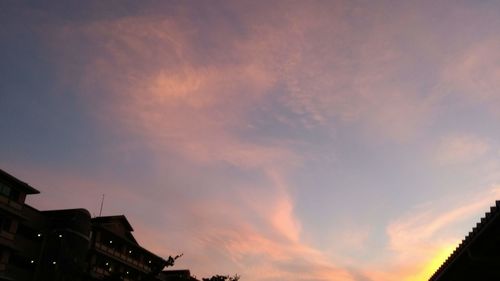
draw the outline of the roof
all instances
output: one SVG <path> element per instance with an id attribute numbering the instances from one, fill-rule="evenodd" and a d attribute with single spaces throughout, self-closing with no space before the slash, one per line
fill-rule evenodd
<path id="1" fill-rule="evenodd" d="M 98 217 L 92 218 L 92 222 L 93 227 L 98 227 L 112 233 L 117 236 L 123 239 L 128 241 L 129 243 L 138 244 L 135 238 L 132 233 L 133 232 L 133 228 L 124 215 L 118 215 L 114 216 L 110 216 Z M 118 223 L 121 227 L 117 228 Z"/>
<path id="2" fill-rule="evenodd" d="M 92 222 L 98 224 L 104 224 L 115 223 L 118 221 L 120 222 L 126 227 L 127 231 L 133 231 L 133 229 L 131 225 L 127 219 L 124 215 L 118 215 L 114 216 L 103 216 L 92 218 Z"/>
<path id="3" fill-rule="evenodd" d="M 79 214 L 84 215 L 90 217 L 90 213 L 87 209 L 81 208 L 73 208 L 71 209 L 59 209 L 47 210 L 39 211 L 42 213 L 48 215 L 64 215 L 71 216 L 69 215 Z"/>
<path id="4" fill-rule="evenodd" d="M 6 181 L 15 185 L 15 187 L 19 188 L 26 192 L 28 194 L 38 194 L 41 192 L 24 182 L 18 179 L 12 175 L 1 169 L 0 170 L 0 178 Z"/>
<path id="5" fill-rule="evenodd" d="M 472 278 L 476 280 L 497 280 L 500 273 L 500 267 L 497 266 L 500 259 L 500 239 L 499 235 L 500 231 L 500 201 L 496 201 L 495 204 L 466 236 L 447 259 L 431 277 L 428 281 L 457 280 L 468 280 Z"/>
<path id="6" fill-rule="evenodd" d="M 134 245 L 138 248 L 154 256 L 160 260 L 167 262 L 163 258 L 157 255 L 143 247 L 137 242 L 131 233 L 134 230 L 124 215 L 117 215 L 115 216 L 104 216 L 92 218 L 93 227 L 98 227 L 117 236 L 120 239 Z M 129 233 L 119 233 L 114 229 L 110 227 L 106 227 L 107 224 L 112 224 L 117 222 L 121 223 L 126 229 Z"/>

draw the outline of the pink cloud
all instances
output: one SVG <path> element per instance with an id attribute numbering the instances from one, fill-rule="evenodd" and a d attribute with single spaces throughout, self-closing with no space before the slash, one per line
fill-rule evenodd
<path id="1" fill-rule="evenodd" d="M 490 145 L 488 141 L 475 136 L 465 135 L 451 135 L 442 138 L 437 146 L 435 153 L 435 159 L 440 165 L 467 164 L 481 159 L 489 153 Z"/>
<path id="2" fill-rule="evenodd" d="M 459 224 L 470 221 L 470 230 L 474 223 L 479 220 L 494 202 L 492 198 L 498 198 L 500 191 L 496 186 L 490 190 L 472 198 L 468 198 L 457 201 L 444 200 L 423 205 L 393 221 L 387 226 L 387 233 L 389 240 L 389 248 L 394 256 L 386 261 L 391 261 L 375 269 L 366 271 L 368 275 L 383 277 L 383 280 L 418 280 L 429 278 L 455 248 L 466 233 L 457 232 L 453 229 L 460 229 Z"/>
<path id="3" fill-rule="evenodd" d="M 498 63 L 500 57 L 497 51 L 500 46 L 500 42 L 496 39 L 490 39 L 486 38 L 481 40 L 470 46 L 464 48 L 449 60 L 443 68 L 441 90 L 453 94 L 465 97 L 468 102 L 486 102 L 495 105 L 500 101 L 497 89 L 500 87 L 500 67 Z"/>
<path id="4" fill-rule="evenodd" d="M 236 36 L 222 28 L 217 41 L 226 43 L 224 51 L 205 50 L 214 56 L 208 64 L 204 61 L 196 40 L 203 30 L 184 20 L 135 17 L 92 23 L 82 26 L 64 27 L 54 41 L 66 40 L 74 34 L 82 34 L 91 41 L 107 43 L 102 46 L 102 53 L 92 55 L 83 80 L 87 91 L 92 92 L 95 86 L 103 84 L 106 89 L 111 88 L 117 104 L 111 108 L 132 128 L 157 130 L 159 122 L 164 133 L 156 133 L 154 139 L 182 137 L 183 134 L 201 133 L 216 130 L 225 131 L 243 125 L 239 122 L 247 120 L 252 109 L 266 106 L 270 92 L 277 83 L 285 85 L 285 90 L 278 100 L 297 116 L 304 127 L 328 126 L 333 120 L 357 125 L 367 133 L 398 140 L 409 139 L 424 126 L 432 115 L 435 100 L 432 96 L 424 97 L 413 85 L 392 83 L 407 66 L 404 51 L 393 44 L 398 30 L 379 22 L 367 34 L 364 44 L 350 44 L 353 29 L 340 16 L 345 7 L 339 3 L 335 10 L 339 17 L 321 17 L 314 14 L 325 15 L 320 6 L 300 5 L 283 14 L 275 14 L 269 11 L 260 16 L 265 23 L 255 23 L 255 15 L 242 17 L 241 21 L 247 28 L 246 36 Z M 357 55 L 345 56 L 346 47 Z M 200 149 L 200 144 L 190 144 L 193 151 Z"/>

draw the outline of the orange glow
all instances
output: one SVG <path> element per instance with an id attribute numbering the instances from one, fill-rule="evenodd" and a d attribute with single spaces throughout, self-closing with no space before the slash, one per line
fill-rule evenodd
<path id="1" fill-rule="evenodd" d="M 421 270 L 416 274 L 409 277 L 406 281 L 424 281 L 428 280 L 450 255 L 457 246 L 454 244 L 449 244 L 439 248 L 434 256 L 429 260 L 425 263 Z"/>

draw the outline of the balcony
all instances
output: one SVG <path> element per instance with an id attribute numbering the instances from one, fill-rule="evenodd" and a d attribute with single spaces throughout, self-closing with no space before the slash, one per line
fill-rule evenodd
<path id="1" fill-rule="evenodd" d="M 0 230 L 0 237 L 5 239 L 8 240 L 13 241 L 15 237 L 15 234 L 4 230 L 2 230 L 4 229 Z"/>
<path id="2" fill-rule="evenodd" d="M 91 269 L 91 275 L 99 278 L 103 278 L 107 277 L 111 275 L 111 272 L 101 267 L 97 266 L 93 266 Z M 134 281 L 138 279 L 136 278 L 131 278 L 126 275 L 121 277 L 123 278 L 123 281 Z M 124 274 L 123 271 L 122 274 Z"/>
<path id="3" fill-rule="evenodd" d="M 1 235 L 0 236 L 0 244 L 1 246 L 6 247 L 12 249 L 17 249 L 14 244 L 14 241 L 12 239 L 8 239 Z"/>
<path id="4" fill-rule="evenodd" d="M 39 255 L 40 247 L 41 243 L 41 239 L 38 241 L 34 239 L 28 239 L 28 238 L 21 235 L 17 234 L 15 240 L 15 244 L 17 249 L 20 251 L 24 253 L 24 255 L 30 256 L 34 257 Z"/>
<path id="5" fill-rule="evenodd" d="M 0 195 L 0 208 L 6 211 L 18 216 L 22 216 L 21 213 L 21 212 L 23 209 L 23 204 L 22 204 L 7 197 Z"/>
<path id="6" fill-rule="evenodd" d="M 142 262 L 136 259 L 134 259 L 120 251 L 108 246 L 98 242 L 95 242 L 95 248 L 100 252 L 109 255 L 122 262 L 126 264 L 143 272 L 150 272 L 152 268 L 148 266 Z"/>
<path id="7" fill-rule="evenodd" d="M 111 275 L 109 274 L 111 273 L 107 270 L 103 268 L 96 266 L 91 267 L 92 275 L 98 276 L 99 277 L 103 277 Z"/>

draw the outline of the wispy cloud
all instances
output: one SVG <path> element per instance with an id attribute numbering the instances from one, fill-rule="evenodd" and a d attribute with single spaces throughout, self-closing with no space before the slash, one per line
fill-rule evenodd
<path id="1" fill-rule="evenodd" d="M 422 205 L 390 223 L 387 228 L 387 234 L 389 238 L 389 249 L 393 252 L 394 257 L 389 268 L 393 268 L 392 276 L 388 272 L 379 274 L 386 274 L 385 280 L 396 280 L 401 277 L 405 280 L 419 280 L 429 278 L 455 248 L 466 233 L 457 232 L 462 223 L 471 224 L 467 227 L 472 229 L 474 223 L 479 220 L 494 202 L 494 198 L 498 198 L 500 194 L 498 187 L 493 187 L 488 191 L 462 200 L 441 200 Z"/>
<path id="2" fill-rule="evenodd" d="M 108 41 L 101 52 L 91 57 L 81 84 L 85 92 L 107 92 L 106 103 L 100 103 L 93 110 L 106 126 L 112 126 L 126 133 L 140 136 L 158 156 L 156 169 L 168 169 L 171 163 L 159 155 L 174 154 L 184 161 L 201 168 L 220 169 L 235 168 L 259 179 L 254 185 L 243 184 L 229 174 L 222 182 L 227 187 L 217 187 L 209 183 L 195 194 L 173 187 L 163 187 L 174 191 L 173 196 L 179 196 L 174 206 L 164 206 L 163 212 L 176 214 L 157 217 L 165 227 L 155 227 L 149 221 L 141 224 L 147 229 L 155 229 L 156 233 L 168 232 L 171 227 L 179 230 L 164 242 L 181 245 L 195 273 L 208 275 L 222 264 L 251 280 L 274 280 L 292 278 L 296 280 L 351 280 L 350 273 L 336 266 L 320 252 L 301 242 L 301 226 L 294 213 L 294 204 L 286 177 L 300 162 L 300 158 L 286 143 L 262 136 L 258 142 L 246 140 L 242 133 L 251 121 L 250 115 L 254 109 L 267 102 L 263 99 L 274 85 L 276 76 L 264 62 L 255 58 L 246 45 L 258 43 L 255 38 L 243 39 L 228 50 L 228 55 L 239 58 L 228 63 L 220 62 L 225 58 L 221 54 L 207 65 L 193 47 L 199 32 L 188 25 L 180 27 L 179 23 L 142 18 L 128 18 L 115 21 L 91 23 L 86 25 L 65 27 L 58 36 L 70 41 L 73 33 L 84 35 L 95 42 Z M 180 249 L 144 239 L 163 254 Z M 149 237 L 162 238 L 147 231 Z M 210 253 L 212 261 L 207 261 L 206 253 Z M 91 95 L 84 98 L 92 100 L 98 97 Z M 186 28 L 194 33 L 178 31 Z M 137 237 L 146 237 L 138 231 Z"/>
<path id="3" fill-rule="evenodd" d="M 467 164 L 479 160 L 487 154 L 490 149 L 490 145 L 488 141 L 472 135 L 450 135 L 441 139 L 436 149 L 435 156 L 437 162 L 442 165 L 459 164 Z"/>
<path id="4" fill-rule="evenodd" d="M 498 62 L 500 58 L 496 50 L 500 47 L 500 43 L 497 39 L 486 38 L 464 48 L 457 54 L 451 58 L 443 68 L 442 77 L 442 90 L 455 95 L 460 95 L 466 98 L 466 102 L 481 103 L 485 103 L 494 106 L 498 105 L 500 98 L 497 90 L 500 85 L 498 81 L 500 77 L 500 66 Z"/>

